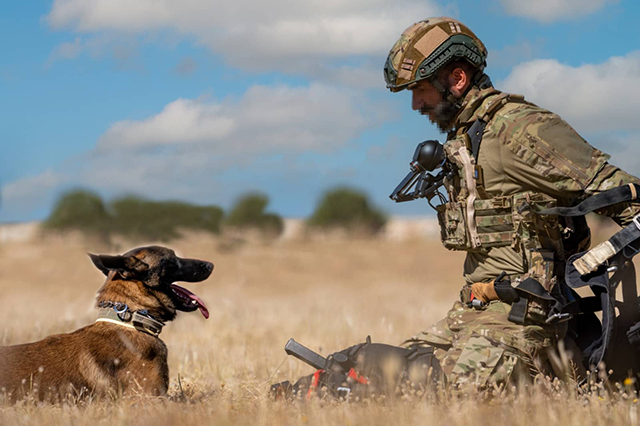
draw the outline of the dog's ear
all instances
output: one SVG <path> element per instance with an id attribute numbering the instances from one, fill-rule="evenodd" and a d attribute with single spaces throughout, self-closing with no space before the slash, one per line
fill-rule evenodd
<path id="1" fill-rule="evenodd" d="M 116 271 L 125 278 L 136 278 L 147 272 L 149 268 L 147 264 L 134 256 L 122 256 L 118 255 L 114 256 L 108 255 L 96 255 L 91 253 L 87 253 L 96 267 L 107 277 L 110 271 Z"/>

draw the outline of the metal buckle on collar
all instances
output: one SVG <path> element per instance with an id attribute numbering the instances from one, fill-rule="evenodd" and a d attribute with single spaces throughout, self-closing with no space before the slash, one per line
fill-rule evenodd
<path id="1" fill-rule="evenodd" d="M 112 308 L 118 317 L 119 318 L 123 321 L 127 322 L 131 320 L 131 312 L 130 312 L 127 304 L 121 303 L 116 303 Z"/>
<path id="2" fill-rule="evenodd" d="M 154 336 L 158 336 L 162 330 L 164 323 L 163 323 L 152 318 L 147 314 L 145 310 L 143 315 L 143 311 L 137 311 L 133 313 L 132 318 L 132 323 L 134 327 L 140 331 L 142 331 Z"/>
<path id="3" fill-rule="evenodd" d="M 128 311 L 128 306 L 127 304 L 116 303 L 113 307 L 114 312 L 119 315 L 122 314 L 123 314 Z"/>
<path id="4" fill-rule="evenodd" d="M 638 229 L 639 231 L 640 229 L 640 214 L 639 214 L 635 216 L 632 221 L 636 226 Z"/>

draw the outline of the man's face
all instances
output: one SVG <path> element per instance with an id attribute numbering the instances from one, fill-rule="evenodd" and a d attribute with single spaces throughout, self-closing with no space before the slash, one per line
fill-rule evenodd
<path id="1" fill-rule="evenodd" d="M 419 112 L 423 115 L 427 115 L 429 119 L 432 123 L 437 124 L 439 119 L 436 108 L 442 100 L 442 97 L 435 87 L 425 80 L 421 80 L 413 88 L 409 89 L 412 93 L 412 109 Z"/>

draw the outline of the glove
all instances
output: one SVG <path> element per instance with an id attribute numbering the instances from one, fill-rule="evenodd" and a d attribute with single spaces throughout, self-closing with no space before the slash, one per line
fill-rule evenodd
<path id="1" fill-rule="evenodd" d="M 494 288 L 494 281 L 486 283 L 480 282 L 472 284 L 471 289 L 472 295 L 483 302 L 487 303 L 494 300 L 498 300 L 499 298 Z"/>

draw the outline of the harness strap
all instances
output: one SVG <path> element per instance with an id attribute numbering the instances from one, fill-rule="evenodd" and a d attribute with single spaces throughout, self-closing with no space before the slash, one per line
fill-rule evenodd
<path id="1" fill-rule="evenodd" d="M 519 324 L 524 324 L 527 315 L 530 298 L 544 300 L 552 304 L 549 314 L 546 320 L 547 324 L 555 324 L 569 320 L 573 317 L 572 312 L 577 310 L 572 301 L 568 301 L 560 291 L 557 285 L 552 293 L 548 292 L 536 279 L 529 277 L 524 280 L 515 288 L 511 287 L 510 282 L 506 281 L 494 286 L 501 301 L 511 304 L 511 309 L 508 317 L 509 321 Z"/>
<path id="2" fill-rule="evenodd" d="M 579 253 L 570 257 L 566 267 L 565 277 L 566 283 L 572 290 L 589 285 L 595 296 L 592 302 L 588 303 L 592 308 L 602 308 L 602 332 L 599 338 L 592 342 L 587 348 L 583 349 L 583 355 L 590 365 L 597 367 L 602 361 L 606 361 L 607 350 L 613 339 L 616 318 L 615 303 L 615 288 L 622 282 L 634 278 L 629 276 L 629 271 L 633 270 L 633 277 L 635 273 L 634 269 L 625 266 L 617 257 L 611 261 L 621 264 L 621 268 L 610 278 L 606 265 L 600 265 L 596 271 L 585 275 L 580 273 L 575 267 L 575 260 L 581 257 L 585 253 Z"/>
<path id="3" fill-rule="evenodd" d="M 541 215 L 555 215 L 571 217 L 581 216 L 599 209 L 607 207 L 624 202 L 636 200 L 640 189 L 640 185 L 631 183 L 630 184 L 614 188 L 592 196 L 586 199 L 574 207 L 557 207 L 536 212 Z"/>
<path id="4" fill-rule="evenodd" d="M 508 320 L 516 324 L 520 324 L 520 325 L 524 324 L 527 312 L 528 302 L 527 298 L 520 298 L 517 302 L 512 304 L 508 317 Z"/>
<path id="5" fill-rule="evenodd" d="M 610 239 L 600 244 L 586 252 L 583 256 L 574 260 L 573 265 L 581 275 L 585 275 L 595 271 L 607 261 L 627 247 L 631 248 L 632 250 L 636 251 L 638 250 L 631 245 L 640 238 L 640 215 L 634 218 L 633 223 L 627 226 L 617 233 L 613 235 Z"/>
<path id="6" fill-rule="evenodd" d="M 471 149 L 473 158 L 477 160 L 481 141 L 482 141 L 484 130 L 487 124 L 484 120 L 478 118 L 472 125 L 467 132 L 471 143 Z"/>
<path id="7" fill-rule="evenodd" d="M 574 260 L 573 265 L 582 276 L 595 271 L 608 260 L 640 238 L 640 215 L 633 218 L 633 223 L 625 227 L 606 241 L 593 248 Z M 570 217 L 581 216 L 600 209 L 624 202 L 636 200 L 640 191 L 640 185 L 631 183 L 601 193 L 590 197 L 573 207 L 559 207 L 543 210 L 536 213 L 542 215 L 556 215 Z"/>

